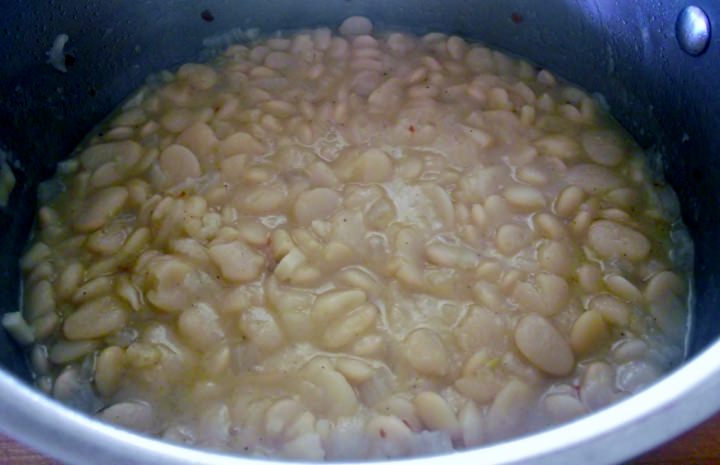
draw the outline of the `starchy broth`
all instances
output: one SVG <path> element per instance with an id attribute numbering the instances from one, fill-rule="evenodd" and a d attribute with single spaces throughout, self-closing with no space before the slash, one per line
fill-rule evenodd
<path id="1" fill-rule="evenodd" d="M 531 432 L 596 411 L 647 386 L 682 360 L 688 313 L 689 265 L 673 258 L 686 236 L 678 212 L 659 201 L 672 191 L 649 172 L 641 150 L 589 94 L 524 61 L 447 34 L 374 33 L 371 21 L 353 16 L 334 33 L 326 28 L 277 35 L 230 47 L 208 64 L 187 64 L 153 78 L 103 124 L 57 171 L 61 193 L 40 205 L 34 237 L 20 264 L 25 284 L 24 311 L 5 315 L 3 324 L 27 349 L 38 386 L 58 399 L 109 422 L 182 443 L 252 455 L 319 460 L 398 457 L 474 447 Z"/>

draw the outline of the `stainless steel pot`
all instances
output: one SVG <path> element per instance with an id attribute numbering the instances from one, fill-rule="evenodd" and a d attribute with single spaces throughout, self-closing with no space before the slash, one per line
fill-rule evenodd
<path id="1" fill-rule="evenodd" d="M 565 426 L 497 445 L 452 455 L 454 463 L 512 464 L 615 463 L 632 457 L 690 428 L 720 409 L 720 325 L 716 324 L 720 299 L 720 207 L 720 95 L 716 84 L 720 69 L 720 40 L 704 33 L 703 27 L 720 16 L 720 4 L 706 0 L 696 2 L 711 20 L 707 24 L 697 11 L 677 17 L 687 4 L 679 1 L 567 0 L 324 0 L 205 0 L 201 2 L 174 0 L 110 2 L 7 0 L 0 18 L 0 56 L 3 62 L 0 83 L 0 147 L 10 154 L 18 182 L 7 208 L 0 208 L 0 305 L 3 312 L 17 310 L 20 290 L 17 259 L 32 224 L 37 183 L 51 175 L 56 163 L 70 152 L 86 132 L 150 73 L 201 56 L 204 38 L 238 27 L 259 27 L 262 31 L 336 24 L 353 13 L 370 16 L 377 24 L 423 32 L 438 30 L 456 33 L 523 55 L 592 91 L 604 95 L 615 117 L 647 148 L 653 166 L 661 169 L 680 197 L 684 218 L 695 242 L 695 276 L 693 322 L 686 363 L 662 381 L 630 399 Z M 0 429 L 30 446 L 69 463 L 255 464 L 254 460 L 180 448 L 104 425 L 55 403 L 32 388 L 21 350 L 0 330 Z M 69 34 L 65 74 L 47 65 L 45 52 L 59 33 Z M 417 464 L 448 460 L 448 456 L 412 459 Z"/>

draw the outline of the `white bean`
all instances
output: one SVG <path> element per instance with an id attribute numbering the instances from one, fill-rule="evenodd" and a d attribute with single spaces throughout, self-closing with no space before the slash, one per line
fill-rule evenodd
<path id="1" fill-rule="evenodd" d="M 110 228 L 103 228 L 105 229 L 97 230 L 89 235 L 85 245 L 91 251 L 97 254 L 104 255 L 111 255 L 116 253 L 124 243 L 127 237 L 127 231 L 122 229 Z"/>
<path id="2" fill-rule="evenodd" d="M 285 52 L 279 51 L 273 51 L 266 56 L 264 62 L 266 66 L 273 69 L 278 70 L 284 69 L 288 67 L 292 64 L 293 60 L 291 55 Z"/>
<path id="3" fill-rule="evenodd" d="M 544 212 L 534 216 L 534 223 L 538 232 L 545 237 L 551 239 L 562 239 L 566 237 L 567 233 L 565 225 L 556 216 Z"/>
<path id="4" fill-rule="evenodd" d="M 537 140 L 535 144 L 541 155 L 547 157 L 556 157 L 560 159 L 576 159 L 580 154 L 582 149 L 576 141 L 568 136 L 556 134 L 543 137 Z"/>
<path id="5" fill-rule="evenodd" d="M 364 291 L 355 289 L 356 290 L 342 290 L 330 291 L 318 296 L 313 307 L 312 314 L 313 319 L 318 323 L 324 325 L 333 320 L 341 316 L 346 314 L 353 309 L 365 303 L 368 299 Z"/>
<path id="6" fill-rule="evenodd" d="M 366 271 L 359 269 L 351 268 L 347 268 L 339 272 L 336 278 L 338 282 L 347 286 L 362 289 L 367 295 L 376 295 L 380 287 L 377 279 Z"/>
<path id="7" fill-rule="evenodd" d="M 504 88 L 498 87 L 492 87 L 487 93 L 487 99 L 488 107 L 492 110 L 511 110 L 513 106 L 508 93 Z"/>
<path id="8" fill-rule="evenodd" d="M 585 199 L 585 195 L 583 190 L 577 186 L 571 185 L 562 190 L 555 200 L 555 205 L 554 207 L 558 215 L 565 217 L 569 217 L 574 214 Z"/>
<path id="9" fill-rule="evenodd" d="M 217 144 L 218 140 L 212 128 L 203 122 L 198 122 L 185 129 L 178 137 L 176 143 L 188 148 L 193 154 L 199 157 L 206 157 L 210 152 L 213 147 Z"/>
<path id="10" fill-rule="evenodd" d="M 306 191 L 300 194 L 295 202 L 293 209 L 293 215 L 296 221 L 302 225 L 308 225 L 314 220 L 327 218 L 336 211 L 340 205 L 341 199 L 339 194 L 333 190 L 322 187 Z"/>
<path id="11" fill-rule="evenodd" d="M 188 63 L 183 65 L 179 68 L 177 73 L 179 77 L 187 79 L 193 87 L 202 90 L 206 90 L 212 87 L 217 81 L 217 74 L 215 70 L 209 66 L 201 64 Z"/>
<path id="12" fill-rule="evenodd" d="M 621 142 L 614 131 L 607 130 L 596 130 L 583 133 L 581 137 L 582 146 L 590 159 L 594 162 L 602 165 L 612 167 L 617 165 L 623 161 L 624 157 L 624 151 Z"/>
<path id="13" fill-rule="evenodd" d="M 507 224 L 500 227 L 497 232 L 496 241 L 496 246 L 501 253 L 507 256 L 512 256 L 529 244 L 531 237 L 531 231 L 518 225 L 511 224 Z"/>
<path id="14" fill-rule="evenodd" d="M 36 319 L 53 312 L 56 307 L 56 303 L 52 285 L 46 280 L 41 280 L 30 288 L 27 294 L 24 309 L 26 319 L 31 322 Z"/>
<path id="15" fill-rule="evenodd" d="M 538 261 L 540 265 L 544 270 L 566 277 L 570 276 L 575 268 L 574 258 L 568 248 L 563 242 L 557 241 L 546 241 L 541 244 L 538 251 Z"/>
<path id="16" fill-rule="evenodd" d="M 220 269 L 223 276 L 227 279 L 234 282 L 244 282 L 253 280 L 261 273 L 265 265 L 265 258 L 240 241 L 236 241 L 230 243 L 212 246 L 208 251 L 210 258 Z"/>
<path id="17" fill-rule="evenodd" d="M 349 45 L 347 40 L 341 37 L 333 37 L 330 42 L 330 45 L 327 51 L 328 55 L 335 59 L 339 60 L 343 60 L 347 58 L 348 53 Z"/>
<path id="18" fill-rule="evenodd" d="M 352 44 L 354 48 L 353 53 L 354 56 L 370 57 L 377 58 L 383 55 L 377 49 L 379 42 L 372 35 L 364 34 L 356 37 L 352 40 Z"/>
<path id="19" fill-rule="evenodd" d="M 372 367 L 365 363 L 354 359 L 346 358 L 340 358 L 335 365 L 336 370 L 340 373 L 352 384 L 357 385 L 368 381 L 374 374 Z"/>
<path id="20" fill-rule="evenodd" d="M 524 317 L 517 323 L 514 334 L 514 340 L 519 349 L 536 367 L 549 374 L 559 376 L 567 375 L 573 370 L 575 363 L 574 357 L 569 344 L 558 330 L 546 319 L 538 315 L 531 314 Z"/>
<path id="21" fill-rule="evenodd" d="M 604 258 L 623 258 L 633 261 L 639 261 L 647 257 L 651 249 L 651 245 L 648 239 L 641 233 L 629 227 L 607 220 L 600 220 L 592 223 L 589 230 L 588 237 L 588 244 Z"/>
<path id="22" fill-rule="evenodd" d="M 646 355 L 648 348 L 647 344 L 643 341 L 639 339 L 630 338 L 630 339 L 623 340 L 613 346 L 613 356 L 615 360 L 621 363 L 627 362 L 633 360 L 639 359 Z"/>
<path id="23" fill-rule="evenodd" d="M 126 349 L 126 360 L 129 365 L 134 368 L 147 368 L 159 363 L 164 355 L 155 344 L 140 342 L 132 342 Z"/>
<path id="24" fill-rule="evenodd" d="M 642 205 L 642 195 L 634 188 L 627 187 L 625 188 L 621 188 L 615 189 L 607 193 L 604 197 L 614 205 L 620 208 L 627 209 L 637 208 L 638 206 Z"/>
<path id="25" fill-rule="evenodd" d="M 159 160 L 160 166 L 163 172 L 172 185 L 177 184 L 189 178 L 195 178 L 201 176 L 201 170 L 200 165 L 195 155 L 187 148 L 181 145 L 171 145 L 161 152 Z"/>
<path id="26" fill-rule="evenodd" d="M 191 267 L 180 260 L 172 259 L 160 259 L 156 260 L 152 260 L 148 267 L 150 282 L 155 285 L 145 293 L 149 302 L 156 306 L 160 310 L 175 312 L 183 310 L 187 305 L 187 296 L 184 290 L 184 285 L 188 276 L 191 271 Z"/>
<path id="27" fill-rule="evenodd" d="M 459 421 L 462 432 L 462 436 L 465 447 L 472 447 L 477 446 L 483 443 L 485 438 L 485 430 L 486 428 L 484 419 L 481 413 L 475 404 L 471 401 L 466 403 L 460 411 L 459 416 Z"/>
<path id="28" fill-rule="evenodd" d="M 361 337 L 351 346 L 351 353 L 361 357 L 365 357 L 382 358 L 385 352 L 385 340 L 381 335 L 372 333 Z"/>
<path id="29" fill-rule="evenodd" d="M 621 327 L 625 327 L 629 324 L 630 316 L 630 309 L 628 305 L 610 294 L 599 294 L 591 299 L 588 305 L 589 309 L 598 311 L 608 323 Z"/>
<path id="30" fill-rule="evenodd" d="M 473 255 L 471 251 L 463 250 L 462 248 L 441 243 L 431 243 L 425 249 L 425 253 L 429 262 L 439 266 L 448 267 L 455 267 L 462 260 L 464 255 Z M 475 256 L 473 261 L 477 264 L 477 257 Z"/>
<path id="31" fill-rule="evenodd" d="M 511 205 L 523 211 L 533 211 L 541 209 L 545 207 L 546 203 L 545 199 L 541 191 L 531 186 L 522 186 L 518 185 L 507 188 L 503 193 L 503 195 Z"/>
<path id="32" fill-rule="evenodd" d="M 127 311 L 119 301 L 111 297 L 104 297 L 84 304 L 66 318 L 63 327 L 63 333 L 70 340 L 81 340 L 102 337 L 117 331 L 123 327 L 127 321 Z"/>
<path id="33" fill-rule="evenodd" d="M 93 145 L 84 150 L 79 156 L 81 164 L 88 170 L 94 170 L 103 165 L 112 161 L 121 160 L 125 158 L 135 159 L 139 158 L 143 148 L 136 141 L 127 141 L 113 142 Z"/>
<path id="34" fill-rule="evenodd" d="M 594 218 L 593 213 L 587 210 L 580 210 L 570 223 L 570 229 L 573 234 L 578 237 L 584 236 L 587 232 Z"/>
<path id="35" fill-rule="evenodd" d="M 287 118 L 298 112 L 295 106 L 287 102 L 280 100 L 269 100 L 271 101 L 263 102 L 260 106 L 261 109 L 269 114 L 279 118 Z"/>
<path id="36" fill-rule="evenodd" d="M 49 313 L 33 321 L 31 325 L 36 340 L 42 340 L 47 338 L 56 331 L 60 324 L 60 317 L 55 313 Z"/>
<path id="37" fill-rule="evenodd" d="M 60 340 L 51 347 L 49 353 L 49 357 L 51 362 L 58 365 L 63 365 L 76 360 L 94 351 L 97 348 L 98 342 L 93 340 L 73 341 Z"/>
<path id="38" fill-rule="evenodd" d="M 664 299 L 650 303 L 650 312 L 654 321 L 666 336 L 673 340 L 675 344 L 681 344 L 685 335 L 687 324 L 687 315 L 686 311 L 687 305 L 686 301 L 677 296 L 669 293 Z"/>
<path id="39" fill-rule="evenodd" d="M 536 284 L 541 295 L 541 299 L 546 310 L 546 314 L 554 314 L 563 311 L 568 303 L 570 294 L 570 290 L 566 280 L 559 276 L 549 273 L 541 273 L 536 276 Z"/>
<path id="40" fill-rule="evenodd" d="M 431 201 L 435 212 L 446 228 L 451 228 L 455 226 L 455 213 L 452 200 L 448 192 L 440 186 L 433 184 L 423 186 L 423 192 Z"/>
<path id="41" fill-rule="evenodd" d="M 454 437 L 461 436 L 462 432 L 457 418 L 453 410 L 445 399 L 436 393 L 427 391 L 418 394 L 413 400 L 419 416 L 425 427 L 431 430 L 443 431 Z"/>
<path id="42" fill-rule="evenodd" d="M 458 343 L 463 350 L 470 351 L 476 351 L 486 345 L 499 348 L 501 350 L 507 350 L 509 336 L 505 320 L 493 312 L 476 305 L 472 305 L 468 310 L 468 314 L 457 327 L 454 334 Z"/>
<path id="43" fill-rule="evenodd" d="M 483 281 L 477 281 L 472 287 L 473 294 L 478 302 L 490 309 L 497 310 L 503 308 L 505 297 L 499 287 L 495 284 Z"/>
<path id="44" fill-rule="evenodd" d="M 137 402 L 120 402 L 105 409 L 98 414 L 98 418 L 106 422 L 112 423 L 118 426 L 129 429 L 142 432 L 149 432 L 152 428 L 154 418 L 152 409 L 148 404 Z"/>
<path id="45" fill-rule="evenodd" d="M 282 437 L 283 432 L 292 425 L 292 424 L 305 410 L 300 403 L 292 399 L 281 399 L 268 408 L 265 413 L 264 429 L 267 434 L 274 437 Z"/>
<path id="46" fill-rule="evenodd" d="M 342 375 L 323 362 L 316 360 L 310 362 L 310 366 L 306 369 L 308 378 L 315 384 L 323 390 L 323 398 L 328 418 L 335 418 L 354 414 L 358 407 L 358 399 L 352 387 Z"/>
<path id="47" fill-rule="evenodd" d="M 543 171 L 536 167 L 530 166 L 522 166 L 517 169 L 516 175 L 519 181 L 529 184 L 533 186 L 540 187 L 545 186 L 549 181 L 548 177 Z"/>
<path id="48" fill-rule="evenodd" d="M 487 428 L 489 437 L 495 440 L 507 437 L 512 434 L 518 434 L 522 429 L 523 419 L 531 407 L 534 398 L 534 394 L 530 387 L 518 380 L 511 380 L 496 397 L 487 413 Z"/>
<path id="49" fill-rule="evenodd" d="M 280 183 L 257 187 L 249 191 L 237 201 L 236 206 L 240 211 L 261 216 L 268 215 L 281 209 L 286 203 L 288 197 L 287 186 Z"/>
<path id="50" fill-rule="evenodd" d="M 260 307 L 255 307 L 247 310 L 242 313 L 241 320 L 241 326 L 244 333 L 250 340 L 253 343 L 262 350 L 268 352 L 276 350 L 284 344 L 285 337 L 281 329 L 277 323 L 273 315 L 265 309 Z"/>
<path id="51" fill-rule="evenodd" d="M 17 312 L 11 312 L 5 313 L 0 321 L 2 325 L 10 334 L 17 343 L 21 345 L 28 345 L 34 342 L 35 337 L 33 328 L 26 323 L 22 315 L 19 311 Z"/>
<path id="52" fill-rule="evenodd" d="M 366 215 L 366 223 L 369 229 L 383 231 L 387 229 L 388 225 L 396 219 L 396 211 L 394 203 L 390 199 L 383 197 L 374 202 Z"/>
<path id="53" fill-rule="evenodd" d="M 412 367 L 421 374 L 431 376 L 446 376 L 449 362 L 446 348 L 439 336 L 431 330 L 427 329 L 419 329 L 414 331 L 407 337 L 406 343 L 406 353 Z"/>
<path id="54" fill-rule="evenodd" d="M 391 51 L 395 54 L 402 55 L 408 52 L 413 49 L 415 45 L 414 40 L 410 37 L 404 34 L 400 33 L 393 33 L 388 36 L 387 43 Z"/>
<path id="55" fill-rule="evenodd" d="M 600 267 L 595 264 L 587 263 L 580 266 L 577 270 L 578 281 L 583 290 L 587 292 L 599 292 L 602 288 L 602 273 Z"/>
<path id="56" fill-rule="evenodd" d="M 242 132 L 238 132 L 220 141 L 218 148 L 219 155 L 226 157 L 232 155 L 243 154 L 258 155 L 265 152 L 265 148 L 258 140 L 248 133 Z"/>
<path id="57" fill-rule="evenodd" d="M 307 168 L 311 184 L 321 187 L 333 187 L 338 184 L 338 180 L 331 168 L 326 163 L 320 162 L 315 162 Z"/>
<path id="58" fill-rule="evenodd" d="M 244 222 L 236 226 L 240 237 L 245 243 L 257 247 L 267 245 L 270 238 L 270 233 L 266 227 L 260 223 Z M 235 210 L 235 216 L 238 214 Z"/>
<path id="59" fill-rule="evenodd" d="M 638 360 L 629 362 L 619 367 L 617 371 L 617 387 L 622 391 L 632 393 L 638 392 L 649 385 L 655 383 L 661 375 L 660 369 L 652 363 L 644 360 Z"/>
<path id="60" fill-rule="evenodd" d="M 377 307 L 370 303 L 362 305 L 349 313 L 345 316 L 329 324 L 324 332 L 322 340 L 323 345 L 331 349 L 337 349 L 350 343 L 368 330 L 374 325 L 378 312 Z"/>
<path id="61" fill-rule="evenodd" d="M 181 334 L 193 348 L 203 351 L 223 340 L 224 334 L 218 315 L 213 308 L 204 303 L 196 303 L 191 305 L 188 309 L 182 312 L 178 319 L 178 327 Z"/>
<path id="62" fill-rule="evenodd" d="M 378 415 L 369 420 L 366 426 L 365 431 L 369 438 L 379 444 L 380 449 L 384 455 L 391 457 L 406 456 L 411 450 L 413 437 L 412 432 L 405 423 L 396 417 L 392 416 Z"/>
<path id="63" fill-rule="evenodd" d="M 79 232 L 91 232 L 102 227 L 120 211 L 123 207 L 128 198 L 128 190 L 124 187 L 109 187 L 95 193 L 86 199 L 82 206 L 78 211 L 74 224 L 75 229 Z"/>
<path id="64" fill-rule="evenodd" d="M 353 164 L 351 170 L 351 178 L 360 182 L 381 182 L 389 179 L 392 173 L 393 168 L 391 159 L 382 151 L 377 149 L 371 149 L 362 153 Z"/>
<path id="65" fill-rule="evenodd" d="M 603 362 L 596 362 L 589 365 L 582 378 L 580 389 L 580 396 L 583 403 L 589 410 L 597 410 L 611 403 L 615 397 L 613 390 L 615 379 L 615 374 L 613 369 L 607 364 Z"/>
<path id="66" fill-rule="evenodd" d="M 27 272 L 38 266 L 44 260 L 51 256 L 52 252 L 49 246 L 42 242 L 37 242 L 23 255 L 20 261 L 20 267 L 23 272 Z"/>
<path id="67" fill-rule="evenodd" d="M 467 44 L 461 37 L 455 36 L 451 36 L 447 41 L 447 50 L 451 57 L 455 60 L 459 61 L 463 59 L 468 48 Z"/>
<path id="68" fill-rule="evenodd" d="M 323 51 L 329 49 L 332 32 L 327 28 L 318 28 L 313 31 L 312 36 L 314 42 L 317 49 Z"/>
<path id="69" fill-rule="evenodd" d="M 662 271 L 651 278 L 646 286 L 644 293 L 645 299 L 649 302 L 656 302 L 670 295 L 681 295 L 685 293 L 687 285 L 676 273 L 669 271 Z"/>
<path id="70" fill-rule="evenodd" d="M 582 188 L 586 192 L 591 195 L 604 193 L 619 188 L 623 186 L 623 180 L 617 176 L 614 172 L 603 166 L 592 164 L 578 164 L 568 170 L 566 177 L 568 183 Z"/>
<path id="71" fill-rule="evenodd" d="M 586 413 L 586 409 L 578 399 L 568 394 L 554 394 L 546 397 L 544 401 L 546 411 L 556 422 L 561 423 L 569 421 L 585 414 Z"/>
<path id="72" fill-rule="evenodd" d="M 368 18 L 361 16 L 351 16 L 344 20 L 340 26 L 339 31 L 342 35 L 346 35 L 350 36 L 355 35 L 369 34 L 372 32 L 373 28 L 372 22 Z"/>
<path id="73" fill-rule="evenodd" d="M 608 340 L 610 335 L 609 330 L 601 314 L 595 310 L 589 310 L 580 315 L 573 325 L 570 336 L 570 344 L 576 354 L 583 355 L 593 352 L 603 346 Z"/>
<path id="74" fill-rule="evenodd" d="M 51 365 L 48 357 L 48 353 L 47 346 L 39 344 L 33 344 L 30 354 L 30 360 L 33 370 L 35 370 L 35 374 L 44 376 L 49 374 L 51 369 Z"/>
<path id="75" fill-rule="evenodd" d="M 196 116 L 190 109 L 184 108 L 171 108 L 162 115 L 160 119 L 160 125 L 166 130 L 172 133 L 178 133 L 184 130 L 192 124 L 196 120 Z"/>
<path id="76" fill-rule="evenodd" d="M 102 350 L 98 356 L 94 376 L 95 385 L 101 395 L 107 398 L 116 392 L 121 382 L 125 366 L 125 354 L 124 350 L 116 346 L 111 346 Z"/>
<path id="77" fill-rule="evenodd" d="M 616 274 L 605 276 L 604 281 L 609 290 L 619 297 L 630 302 L 636 303 L 642 301 L 642 294 L 636 286 L 624 277 Z"/>

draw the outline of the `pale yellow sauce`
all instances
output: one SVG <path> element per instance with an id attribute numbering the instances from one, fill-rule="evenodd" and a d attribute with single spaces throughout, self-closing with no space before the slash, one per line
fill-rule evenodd
<path id="1" fill-rule="evenodd" d="M 63 167 L 59 178 L 68 189 L 39 211 L 38 230 L 22 263 L 26 286 L 24 318 L 13 317 L 8 327 L 34 344 L 31 357 L 39 385 L 62 400 L 95 413 L 106 420 L 182 442 L 252 454 L 309 459 L 377 458 L 409 455 L 489 443 L 586 414 L 646 386 L 681 359 L 687 309 L 687 273 L 670 260 L 671 232 L 681 226 L 678 218 L 665 214 L 639 148 L 599 107 L 594 98 L 521 60 L 438 33 L 419 38 L 397 33 L 370 36 L 370 23 L 353 17 L 334 35 L 326 28 L 231 47 L 209 65 L 188 64 L 139 90 Z"/>

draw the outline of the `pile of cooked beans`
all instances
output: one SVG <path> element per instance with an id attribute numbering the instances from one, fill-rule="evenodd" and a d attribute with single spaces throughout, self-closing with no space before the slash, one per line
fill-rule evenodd
<path id="1" fill-rule="evenodd" d="M 57 398 L 104 420 L 182 443 L 259 455 L 315 460 L 395 457 L 478 446 L 564 422 L 603 407 L 647 386 L 682 359 L 686 327 L 689 277 L 684 230 L 670 190 L 649 171 L 641 150 L 591 95 L 524 61 L 440 32 L 417 37 L 404 33 L 374 34 L 367 18 L 351 17 L 342 24 L 337 35 L 326 28 L 273 35 L 248 44 L 231 46 L 209 64 L 186 64 L 155 76 L 91 134 L 74 156 L 60 164 L 55 181 L 59 193 L 39 206 L 35 235 L 20 264 L 25 277 L 24 311 L 5 315 L 4 324 L 27 349 L 38 387 Z"/>

